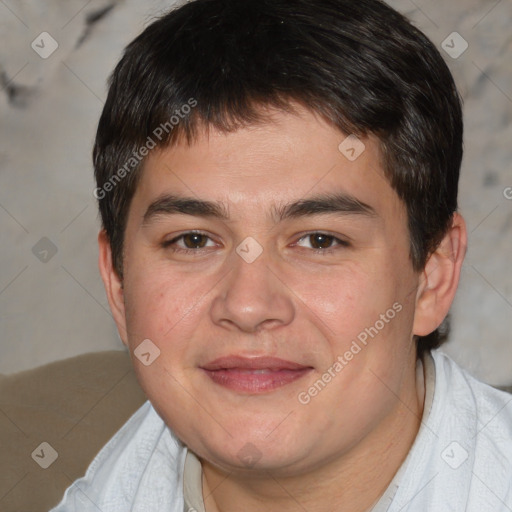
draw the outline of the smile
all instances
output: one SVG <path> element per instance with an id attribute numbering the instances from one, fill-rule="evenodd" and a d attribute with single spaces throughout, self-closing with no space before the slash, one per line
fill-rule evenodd
<path id="1" fill-rule="evenodd" d="M 210 379 L 217 384 L 236 391 L 255 393 L 270 391 L 282 387 L 303 377 L 311 371 L 311 367 L 301 370 L 282 370 L 276 371 L 267 369 L 251 370 L 236 368 L 231 369 L 217 370 L 204 370 Z"/>

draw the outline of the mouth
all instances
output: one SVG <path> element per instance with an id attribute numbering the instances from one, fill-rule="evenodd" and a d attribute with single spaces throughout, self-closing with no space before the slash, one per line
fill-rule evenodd
<path id="1" fill-rule="evenodd" d="M 230 356 L 217 359 L 201 367 L 204 373 L 216 384 L 235 391 L 253 394 L 268 392 L 282 387 L 304 377 L 312 371 L 312 367 L 281 359 L 269 357 L 259 357 L 249 358 L 237 356 Z"/>

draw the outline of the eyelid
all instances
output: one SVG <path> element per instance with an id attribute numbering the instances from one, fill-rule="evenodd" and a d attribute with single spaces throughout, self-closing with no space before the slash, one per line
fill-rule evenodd
<path id="1" fill-rule="evenodd" d="M 346 241 L 348 243 L 351 239 L 350 237 L 344 234 L 332 232 L 328 230 L 318 229 L 309 230 L 299 233 L 295 235 L 298 239 L 300 239 L 310 235 L 316 234 L 320 234 L 332 237 L 342 241 Z"/>

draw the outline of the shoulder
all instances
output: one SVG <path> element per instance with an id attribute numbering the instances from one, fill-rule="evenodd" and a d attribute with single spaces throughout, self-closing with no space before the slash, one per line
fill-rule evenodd
<path id="1" fill-rule="evenodd" d="M 474 473 L 483 472 L 496 478 L 495 485 L 503 478 L 503 486 L 508 487 L 512 478 L 512 394 L 498 389 L 477 379 L 460 366 L 441 350 L 432 351 L 436 369 L 436 387 L 435 392 L 438 396 L 438 403 L 443 405 L 439 411 L 443 413 L 445 421 L 454 426 L 459 426 L 459 430 L 464 428 L 470 457 L 474 459 Z"/>
<path id="2" fill-rule="evenodd" d="M 85 475 L 94 473 L 100 470 L 105 464 L 109 460 L 118 464 L 123 461 L 127 463 L 132 460 L 143 460 L 148 457 L 164 432 L 166 427 L 163 421 L 153 408 L 149 400 L 146 400 L 114 435 L 102 449 L 91 463 Z"/>
<path id="3" fill-rule="evenodd" d="M 512 395 L 479 381 L 439 349 L 425 354 L 426 397 L 425 408 L 419 432 L 403 468 L 403 476 L 389 512 L 427 510 L 464 510 L 468 512 L 479 512 L 491 510 L 498 512 L 504 511 L 504 504 L 512 504 Z"/>
<path id="4" fill-rule="evenodd" d="M 142 496 L 148 488 L 146 482 L 150 482 L 154 489 L 164 488 L 171 494 L 173 490 L 179 491 L 186 448 L 182 444 L 169 429 L 148 400 L 137 410 L 101 450 L 90 464 L 84 477 L 77 480 L 67 489 L 61 502 L 52 512 L 88 511 L 90 506 L 100 507 L 103 512 L 137 510 L 134 504 L 148 498 Z M 153 492 L 155 501 L 161 499 Z"/>
<path id="5" fill-rule="evenodd" d="M 436 377 L 436 391 L 445 394 L 448 403 L 457 409 L 461 409 L 469 414 L 474 415 L 477 430 L 479 433 L 500 431 L 500 435 L 507 432 L 512 442 L 512 394 L 498 389 L 477 379 L 466 370 L 457 364 L 450 356 L 438 349 L 431 352 L 435 363 Z"/>

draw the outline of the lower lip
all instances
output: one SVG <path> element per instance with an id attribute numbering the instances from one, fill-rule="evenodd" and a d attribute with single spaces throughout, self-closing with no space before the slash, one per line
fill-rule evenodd
<path id="1" fill-rule="evenodd" d="M 204 370 L 207 375 L 217 384 L 235 391 L 254 393 L 260 393 L 277 389 L 293 382 L 303 377 L 310 372 L 313 368 L 306 368 L 299 370 L 284 370 L 272 371 L 265 373 L 257 373 L 253 371 L 234 368 L 236 369 L 208 370 Z"/>

